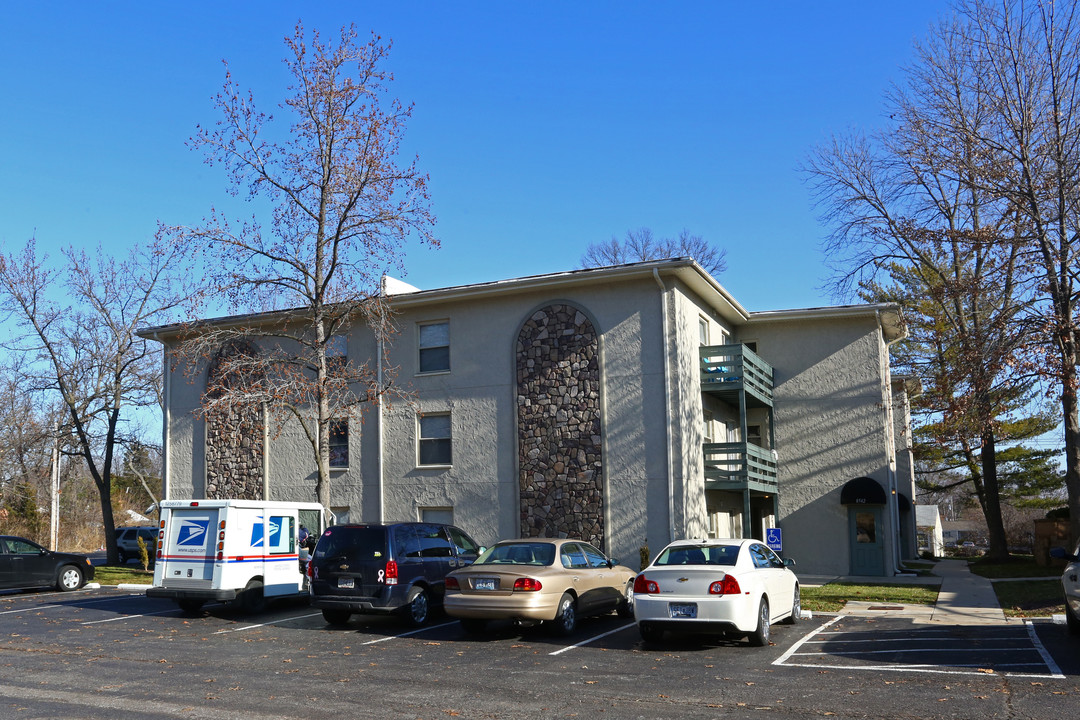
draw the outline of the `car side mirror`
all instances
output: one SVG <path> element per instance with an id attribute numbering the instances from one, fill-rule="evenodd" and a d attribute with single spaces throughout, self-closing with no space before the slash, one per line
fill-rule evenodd
<path id="1" fill-rule="evenodd" d="M 795 560 L 790 558 L 784 558 L 783 561 L 784 566 L 789 568 L 795 566 L 796 564 Z"/>
<path id="2" fill-rule="evenodd" d="M 618 559 L 614 558 L 608 558 L 607 561 L 607 566 L 610 570 L 612 568 L 619 563 Z"/>

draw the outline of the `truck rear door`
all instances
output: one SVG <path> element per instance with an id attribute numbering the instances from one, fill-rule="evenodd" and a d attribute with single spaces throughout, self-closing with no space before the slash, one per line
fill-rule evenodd
<path id="1" fill-rule="evenodd" d="M 165 531 L 162 556 L 159 562 L 162 566 L 162 587 L 212 587 L 216 555 L 216 539 L 220 508 L 189 507 L 172 509 Z"/>

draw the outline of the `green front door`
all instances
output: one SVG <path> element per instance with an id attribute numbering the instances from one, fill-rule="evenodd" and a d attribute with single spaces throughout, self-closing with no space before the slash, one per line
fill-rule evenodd
<path id="1" fill-rule="evenodd" d="M 857 505 L 849 507 L 849 533 L 851 552 L 851 575 L 880 576 L 884 575 L 884 550 L 882 516 L 883 507 L 879 506 Z"/>

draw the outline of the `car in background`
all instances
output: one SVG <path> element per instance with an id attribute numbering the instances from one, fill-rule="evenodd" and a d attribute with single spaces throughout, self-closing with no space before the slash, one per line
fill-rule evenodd
<path id="1" fill-rule="evenodd" d="M 1073 635 L 1080 635 L 1080 543 L 1078 543 L 1073 552 L 1069 553 L 1062 547 L 1051 548 L 1050 553 L 1051 557 L 1063 559 L 1068 562 L 1064 569 L 1061 580 L 1065 609 L 1065 613 L 1068 632 Z"/>
<path id="2" fill-rule="evenodd" d="M 156 557 L 158 533 L 158 529 L 153 526 L 141 526 L 137 527 L 121 527 L 115 529 L 119 563 L 124 566 L 131 559 L 139 560 L 140 556 L 138 544 L 138 538 L 142 538 L 146 547 L 149 564 L 153 565 Z"/>
<path id="3" fill-rule="evenodd" d="M 574 631 L 579 617 L 617 612 L 621 617 L 632 617 L 634 571 L 621 565 L 590 544 L 573 539 L 540 539 L 532 538 L 499 542 L 484 553 L 468 568 L 456 570 L 446 577 L 445 610 L 449 616 L 458 618 L 466 632 L 475 634 L 485 631 L 488 621 L 507 620 L 526 626 L 547 622 L 558 634 L 567 635 Z"/>
<path id="4" fill-rule="evenodd" d="M 73 591 L 81 588 L 94 577 L 94 568 L 86 556 L 68 553 L 53 552 L 27 539 L 3 534 L 0 538 L 0 589 L 54 587 L 61 591 Z"/>
<path id="5" fill-rule="evenodd" d="M 665 547 L 637 577 L 634 584 L 634 615 L 641 636 L 647 643 L 660 643 L 666 632 L 721 635 L 747 638 L 752 645 L 763 646 L 769 644 L 771 624 L 781 621 L 794 624 L 801 615 L 800 589 L 798 579 L 790 568 L 794 561 L 783 560 L 762 542 L 752 539 L 705 539 L 676 541 Z"/>
<path id="6" fill-rule="evenodd" d="M 323 618 L 331 625 L 345 625 L 353 614 L 397 614 L 411 626 L 418 627 L 426 624 L 432 607 L 442 607 L 445 577 L 453 570 L 467 566 L 479 556 L 483 549 L 464 531 L 452 525 L 420 522 L 400 522 L 383 524 L 344 524 L 328 527 L 319 539 L 307 567 L 311 605 L 322 610 Z"/>

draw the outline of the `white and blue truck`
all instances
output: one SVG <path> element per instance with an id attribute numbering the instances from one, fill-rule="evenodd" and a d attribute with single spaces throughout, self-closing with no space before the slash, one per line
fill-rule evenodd
<path id="1" fill-rule="evenodd" d="M 200 611 L 204 604 L 211 601 L 237 603 L 244 611 L 255 612 L 261 610 L 269 599 L 307 596 L 307 580 L 303 559 L 306 555 L 301 544 L 303 530 L 319 538 L 330 515 L 319 503 L 227 499 L 223 500 L 164 500 L 159 505 L 160 515 L 153 585 L 147 589 L 147 596 L 174 600 L 182 610 L 193 613 Z"/>

